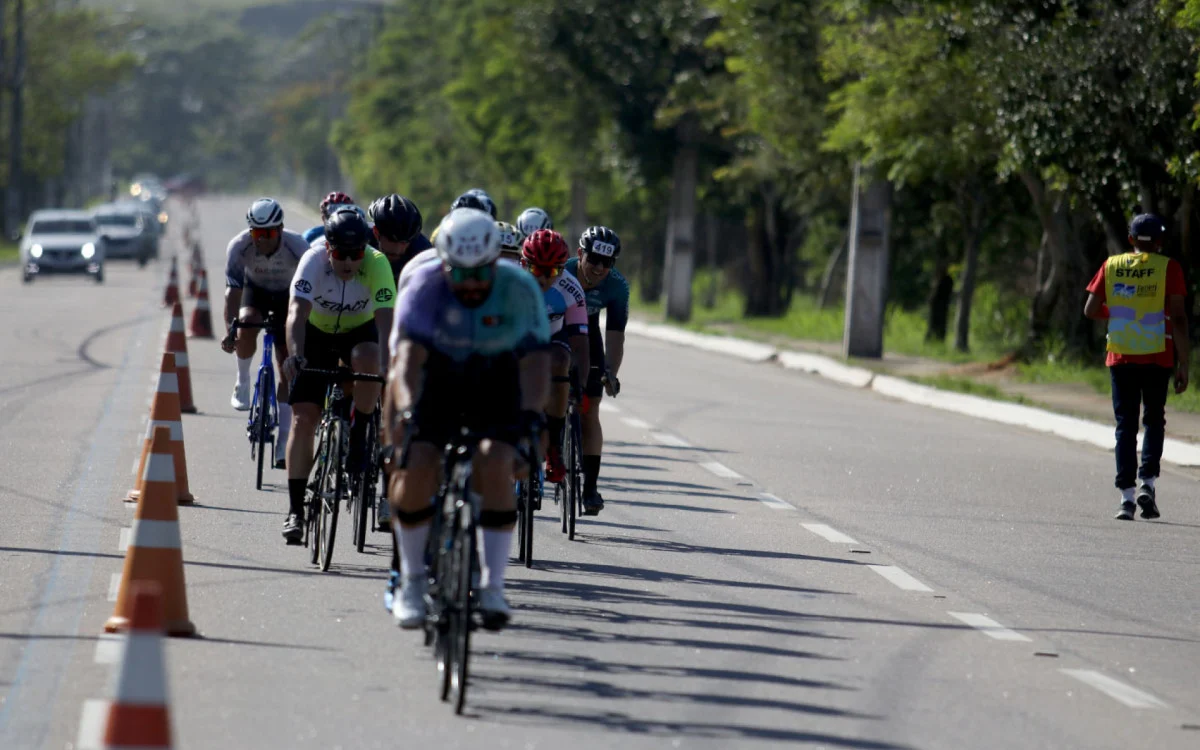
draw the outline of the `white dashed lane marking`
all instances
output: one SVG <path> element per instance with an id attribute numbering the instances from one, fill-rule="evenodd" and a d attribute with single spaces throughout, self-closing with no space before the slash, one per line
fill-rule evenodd
<path id="1" fill-rule="evenodd" d="M 112 664 L 117 663 L 121 655 L 123 643 L 126 637 L 122 634 L 114 634 L 104 633 L 99 636 L 94 653 L 94 661 L 98 664 Z"/>
<path id="2" fill-rule="evenodd" d="M 856 540 L 849 536 L 825 524 L 815 523 L 805 523 L 801 525 L 806 529 L 832 543 L 843 544 L 859 544 Z"/>
<path id="3" fill-rule="evenodd" d="M 718 462 L 700 462 L 699 465 L 711 473 L 720 478 L 737 480 L 744 478 L 740 474 Z"/>
<path id="4" fill-rule="evenodd" d="M 683 448 L 692 448 L 691 444 L 682 439 L 670 434 L 661 432 L 653 432 L 652 437 L 659 443 L 670 447 Z"/>
<path id="5" fill-rule="evenodd" d="M 897 566 L 873 565 L 868 565 L 868 567 L 902 590 L 922 592 L 932 592 L 932 589 Z"/>
<path id="6" fill-rule="evenodd" d="M 1060 669 L 1061 672 L 1078 680 L 1106 694 L 1110 697 L 1131 708 L 1144 709 L 1167 709 L 1168 705 L 1151 694 L 1128 685 L 1094 670 L 1068 669 Z"/>
<path id="7" fill-rule="evenodd" d="M 643 420 L 631 417 L 622 418 L 622 422 L 635 429 L 644 430 L 651 430 L 651 425 Z"/>
<path id="8" fill-rule="evenodd" d="M 773 494 L 772 493 L 759 493 L 759 500 L 769 507 L 776 510 L 791 511 L 796 511 L 794 506 Z"/>
<path id="9" fill-rule="evenodd" d="M 84 702 L 79 732 L 77 737 L 76 750 L 100 750 L 104 745 L 104 738 L 110 705 L 110 701 L 89 699 Z"/>
<path id="10" fill-rule="evenodd" d="M 976 613 L 968 613 L 949 611 L 949 615 L 972 627 L 977 629 L 987 636 L 1000 641 L 1031 642 L 1032 639 L 1006 627 L 984 615 Z"/>
<path id="11" fill-rule="evenodd" d="M 124 527 L 120 529 L 118 547 L 118 551 L 125 553 L 129 546 L 132 532 L 132 528 L 128 527 Z"/>
<path id="12" fill-rule="evenodd" d="M 107 599 L 111 602 L 115 602 L 118 597 L 122 575 L 121 573 L 113 573 L 110 579 L 110 584 Z"/>

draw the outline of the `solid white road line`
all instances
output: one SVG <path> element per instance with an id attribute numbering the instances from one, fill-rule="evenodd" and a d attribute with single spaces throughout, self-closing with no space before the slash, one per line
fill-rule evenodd
<path id="1" fill-rule="evenodd" d="M 110 705 L 110 701 L 104 700 L 89 699 L 84 701 L 79 732 L 77 737 L 76 750 L 101 750 L 104 745 L 104 737 Z"/>
<path id="2" fill-rule="evenodd" d="M 684 448 L 689 448 L 693 447 L 689 443 L 682 439 L 670 434 L 661 432 L 652 432 L 651 435 L 658 443 L 671 447 Z"/>
<path id="3" fill-rule="evenodd" d="M 608 401 L 600 401 L 600 410 L 603 412 L 613 413 L 616 414 L 620 413 L 620 408 L 614 405 Z"/>
<path id="4" fill-rule="evenodd" d="M 790 511 L 794 511 L 797 509 L 789 503 L 778 497 L 770 493 L 759 493 L 759 500 L 772 509 Z"/>
<path id="5" fill-rule="evenodd" d="M 1170 708 L 1167 704 L 1150 694 L 1093 670 L 1069 669 L 1060 669 L 1061 672 L 1103 692 L 1119 702 L 1131 708 L 1163 709 Z"/>
<path id="6" fill-rule="evenodd" d="M 118 547 L 118 551 L 122 553 L 127 552 L 132 534 L 132 528 L 128 527 L 124 527 L 120 529 Z"/>
<path id="7" fill-rule="evenodd" d="M 740 474 L 718 462 L 700 462 L 699 465 L 711 473 L 720 478 L 737 480 L 744 478 Z"/>
<path id="8" fill-rule="evenodd" d="M 650 430 L 652 425 L 640 419 L 631 417 L 622 418 L 622 422 L 635 429 L 644 430 Z"/>
<path id="9" fill-rule="evenodd" d="M 825 524 L 815 523 L 805 523 L 801 525 L 806 529 L 832 543 L 845 544 L 860 544 L 855 539 Z"/>
<path id="10" fill-rule="evenodd" d="M 1006 627 L 982 614 L 949 611 L 948 614 L 968 625 L 979 630 L 986 635 L 996 640 L 1020 642 L 1031 642 L 1032 639 Z"/>
<path id="11" fill-rule="evenodd" d="M 104 633 L 99 636 L 94 653 L 94 661 L 98 664 L 115 664 L 120 658 L 125 637 L 125 634 L 114 634 Z"/>
<path id="12" fill-rule="evenodd" d="M 902 590 L 924 592 L 932 592 L 932 589 L 897 566 L 873 565 L 868 565 L 868 567 Z"/>
<path id="13" fill-rule="evenodd" d="M 115 602 L 118 597 L 122 575 L 121 573 L 113 573 L 110 579 L 110 584 L 107 599 L 111 602 Z"/>

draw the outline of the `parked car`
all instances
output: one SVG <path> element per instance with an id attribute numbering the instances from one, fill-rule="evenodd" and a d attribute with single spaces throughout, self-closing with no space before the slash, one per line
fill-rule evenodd
<path id="1" fill-rule="evenodd" d="M 91 214 L 87 210 L 39 210 L 32 214 L 22 235 L 19 249 L 24 283 L 30 283 L 36 275 L 51 273 L 83 273 L 91 275 L 97 283 L 103 283 L 106 252 L 105 243 Z"/>
<path id="2" fill-rule="evenodd" d="M 157 230 L 153 225 L 154 219 L 135 203 L 104 204 L 93 210 L 93 217 L 100 233 L 105 240 L 106 258 L 125 258 L 137 260 L 139 266 L 145 266 L 149 259 L 157 255 Z"/>

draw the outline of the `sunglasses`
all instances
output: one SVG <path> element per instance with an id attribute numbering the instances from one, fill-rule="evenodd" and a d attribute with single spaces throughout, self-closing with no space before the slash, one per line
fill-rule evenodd
<path id="1" fill-rule="evenodd" d="M 331 258 L 341 261 L 355 261 L 360 260 L 364 257 L 366 248 L 365 247 L 355 248 L 341 248 L 333 246 L 328 247 Z"/>
<path id="2" fill-rule="evenodd" d="M 281 232 L 281 228 L 275 227 L 269 228 L 250 228 L 250 234 L 253 239 L 274 239 L 280 236 Z"/>
<path id="3" fill-rule="evenodd" d="M 492 280 L 493 276 L 493 268 L 491 264 L 472 268 L 454 267 L 450 267 L 448 271 L 451 283 L 456 284 L 460 284 L 471 281 L 487 282 Z"/>
<path id="4" fill-rule="evenodd" d="M 589 253 L 585 255 L 586 260 L 589 265 L 597 265 L 610 270 L 615 264 L 615 259 L 610 256 L 605 256 Z"/>
<path id="5" fill-rule="evenodd" d="M 546 266 L 534 264 L 523 258 L 522 261 L 522 266 L 536 277 L 552 279 L 556 278 L 563 273 L 565 267 L 555 266 Z"/>

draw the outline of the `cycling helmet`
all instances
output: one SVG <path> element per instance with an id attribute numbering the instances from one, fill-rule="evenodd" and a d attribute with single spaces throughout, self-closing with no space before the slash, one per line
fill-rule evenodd
<path id="1" fill-rule="evenodd" d="M 540 229 L 553 229 L 553 223 L 550 217 L 543 209 L 535 207 L 531 207 L 524 210 L 517 219 L 517 225 L 525 235 L 530 235 Z"/>
<path id="2" fill-rule="evenodd" d="M 453 267 L 472 268 L 484 266 L 496 260 L 500 253 L 500 233 L 495 222 L 485 211 L 469 208 L 460 208 L 451 211 L 442 221 L 436 234 L 435 247 L 440 260 Z"/>
<path id="3" fill-rule="evenodd" d="M 487 204 L 480 197 L 470 193 L 465 193 L 456 198 L 451 205 L 451 211 L 461 208 L 468 208 L 482 211 L 490 214 Z"/>
<path id="4" fill-rule="evenodd" d="M 247 212 L 247 222 L 250 228 L 268 228 L 281 227 L 283 223 L 283 211 L 279 203 L 271 198 L 260 198 L 251 205 Z"/>
<path id="5" fill-rule="evenodd" d="M 320 203 L 320 210 L 322 221 L 330 217 L 332 206 L 353 205 L 355 202 L 353 198 L 342 192 L 335 191 L 328 194 Z"/>
<path id="6" fill-rule="evenodd" d="M 520 254 L 525 237 L 524 233 L 519 229 L 511 224 L 501 221 L 496 221 L 496 227 L 500 234 L 500 245 L 502 250 Z"/>
<path id="7" fill-rule="evenodd" d="M 619 256 L 621 249 L 621 243 L 617 234 L 612 230 L 603 226 L 592 226 L 585 230 L 579 239 L 579 248 L 586 253 L 599 255 L 613 258 L 614 262 Z"/>
<path id="8" fill-rule="evenodd" d="M 422 228 L 422 216 L 416 205 L 410 200 L 395 193 L 376 200 L 369 208 L 370 219 L 383 237 L 396 242 L 408 242 L 417 236 Z"/>
<path id="9" fill-rule="evenodd" d="M 565 265 L 569 257 L 570 252 L 569 247 L 563 237 L 557 232 L 547 229 L 541 229 L 526 238 L 523 244 L 522 256 L 529 264 L 545 267 L 557 267 Z"/>
<path id="10" fill-rule="evenodd" d="M 497 215 L 497 209 L 494 201 L 487 192 L 479 188 L 475 188 L 466 192 L 466 194 L 476 196 L 484 205 L 484 210 L 489 212 L 494 220 Z"/>
<path id="11" fill-rule="evenodd" d="M 370 227 L 361 214 L 361 210 L 356 207 L 344 207 L 335 211 L 324 223 L 326 244 L 330 247 L 343 248 L 365 248 L 371 235 Z"/>

